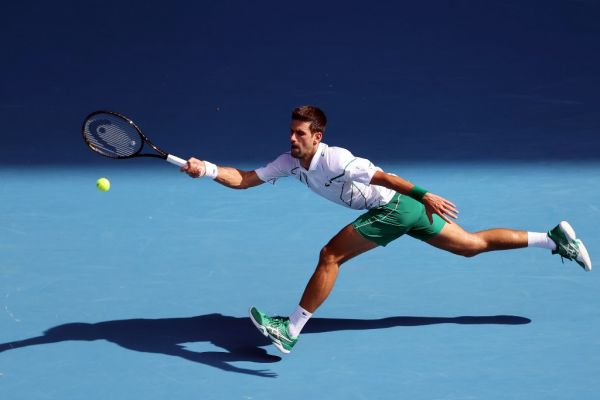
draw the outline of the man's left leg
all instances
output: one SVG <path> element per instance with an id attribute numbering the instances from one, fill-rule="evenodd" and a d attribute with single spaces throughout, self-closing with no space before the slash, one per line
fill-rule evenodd
<path id="1" fill-rule="evenodd" d="M 456 223 L 446 223 L 439 234 L 426 241 L 429 244 L 438 248 L 460 255 L 467 257 L 471 257 L 483 252 L 521 248 L 528 246 L 528 234 L 526 231 L 506 229 L 493 229 L 472 233 L 466 231 Z"/>
<path id="2" fill-rule="evenodd" d="M 468 258 L 484 252 L 500 250 L 506 250 L 534 246 L 552 250 L 552 254 L 558 254 L 562 257 L 575 261 L 587 271 L 591 271 L 592 265 L 587 250 L 581 240 L 576 238 L 574 230 L 567 222 L 563 221 L 547 234 L 508 229 L 493 229 L 472 233 L 465 231 L 457 223 L 445 224 L 439 234 L 425 241 L 431 245 Z"/>

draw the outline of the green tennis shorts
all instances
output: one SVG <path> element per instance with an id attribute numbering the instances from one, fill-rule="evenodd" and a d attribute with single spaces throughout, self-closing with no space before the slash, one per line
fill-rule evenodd
<path id="1" fill-rule="evenodd" d="M 425 241 L 437 235 L 442 229 L 446 223 L 443 219 L 436 214 L 433 214 L 433 224 L 430 224 L 429 220 L 426 214 L 424 205 L 411 197 L 397 193 L 388 204 L 372 209 L 358 217 L 352 224 L 354 228 L 361 236 L 379 245 L 384 246 L 403 235 L 407 234 L 415 238 Z"/>

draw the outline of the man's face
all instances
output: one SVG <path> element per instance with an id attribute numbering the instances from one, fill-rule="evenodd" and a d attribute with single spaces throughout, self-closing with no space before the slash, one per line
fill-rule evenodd
<path id="1" fill-rule="evenodd" d="M 310 128 L 310 122 L 307 122 L 292 120 L 290 127 L 290 137 L 291 153 L 292 157 L 305 160 L 311 158 L 314 154 L 322 137 L 322 133 L 320 132 L 311 133 Z"/>

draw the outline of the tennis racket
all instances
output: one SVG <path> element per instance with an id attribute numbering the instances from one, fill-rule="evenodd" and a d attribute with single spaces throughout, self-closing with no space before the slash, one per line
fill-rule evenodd
<path id="1" fill-rule="evenodd" d="M 187 161 L 166 152 L 155 145 L 143 134 L 141 130 L 132 120 L 125 116 L 115 112 L 103 110 L 93 112 L 86 117 L 82 126 L 82 134 L 85 142 L 90 149 L 99 154 L 108 157 L 116 159 L 125 159 L 137 157 L 151 157 L 163 159 L 170 163 L 180 167 L 186 165 Z M 142 153 L 145 144 L 152 148 L 157 153 Z"/>

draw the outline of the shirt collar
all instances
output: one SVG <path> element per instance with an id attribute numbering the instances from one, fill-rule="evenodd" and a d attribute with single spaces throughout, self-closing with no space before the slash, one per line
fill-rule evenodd
<path id="1" fill-rule="evenodd" d="M 320 159 L 324 154 L 324 153 L 326 146 L 324 143 L 320 142 L 318 146 L 317 150 L 313 156 L 308 171 L 314 171 L 316 168 L 318 164 Z"/>

